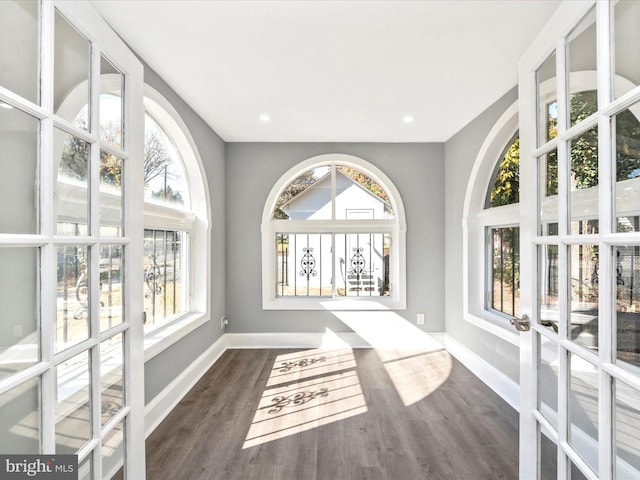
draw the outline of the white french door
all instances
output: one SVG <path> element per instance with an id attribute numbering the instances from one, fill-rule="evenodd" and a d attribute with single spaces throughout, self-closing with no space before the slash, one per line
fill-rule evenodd
<path id="1" fill-rule="evenodd" d="M 0 328 L 0 451 L 4 454 L 77 454 L 80 479 L 110 478 L 124 466 L 124 478 L 144 479 L 144 421 L 142 335 L 142 215 L 142 140 L 144 136 L 142 96 L 142 65 L 87 2 L 35 0 L 4 0 L 0 2 Z"/>
<path id="2" fill-rule="evenodd" d="M 522 59 L 519 70 L 521 166 L 520 198 L 521 214 L 521 311 L 531 318 L 531 331 L 521 332 L 521 392 L 520 479 L 640 479 L 640 87 L 640 3 L 627 1 L 569 1 L 563 2 Z"/>

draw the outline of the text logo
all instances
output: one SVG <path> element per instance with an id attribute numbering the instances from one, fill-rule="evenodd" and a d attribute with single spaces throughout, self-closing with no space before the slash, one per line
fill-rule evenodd
<path id="1" fill-rule="evenodd" d="M 78 460 L 77 455 L 64 455 L 0 455 L 0 480 L 38 480 L 42 479 L 55 480 L 78 480 Z"/>

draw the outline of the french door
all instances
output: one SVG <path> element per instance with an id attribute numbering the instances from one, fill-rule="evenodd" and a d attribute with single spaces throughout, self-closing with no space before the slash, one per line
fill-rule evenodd
<path id="1" fill-rule="evenodd" d="M 640 87 L 640 4 L 629 1 L 569 1 L 563 2 L 522 59 L 519 68 L 521 167 L 521 310 L 531 318 L 531 329 L 521 333 L 521 396 L 520 479 L 640 479 Z"/>
<path id="2" fill-rule="evenodd" d="M 77 454 L 80 479 L 110 478 L 124 465 L 124 478 L 144 479 L 144 421 L 141 299 L 142 243 L 142 142 L 143 136 L 142 65 L 87 2 L 23 0 L 0 1 L 0 426 L 0 451 L 4 454 Z"/>

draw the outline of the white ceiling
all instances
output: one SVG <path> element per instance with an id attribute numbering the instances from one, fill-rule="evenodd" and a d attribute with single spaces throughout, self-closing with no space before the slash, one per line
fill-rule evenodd
<path id="1" fill-rule="evenodd" d="M 117 32 L 225 141 L 318 141 L 441 142 L 447 140 L 517 83 L 517 60 L 560 2 L 556 0 L 350 1 L 93 0 L 93 4 Z M 403 123 L 406 114 L 415 117 L 414 123 Z M 259 121 L 260 114 L 269 114 L 270 122 Z"/>

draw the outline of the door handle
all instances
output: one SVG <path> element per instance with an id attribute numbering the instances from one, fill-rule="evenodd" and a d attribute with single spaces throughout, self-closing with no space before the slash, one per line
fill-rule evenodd
<path id="1" fill-rule="evenodd" d="M 529 317 L 525 314 L 523 314 L 521 318 L 512 317 L 510 321 L 510 323 L 514 326 L 517 331 L 529 331 L 530 329 L 530 321 Z"/>

